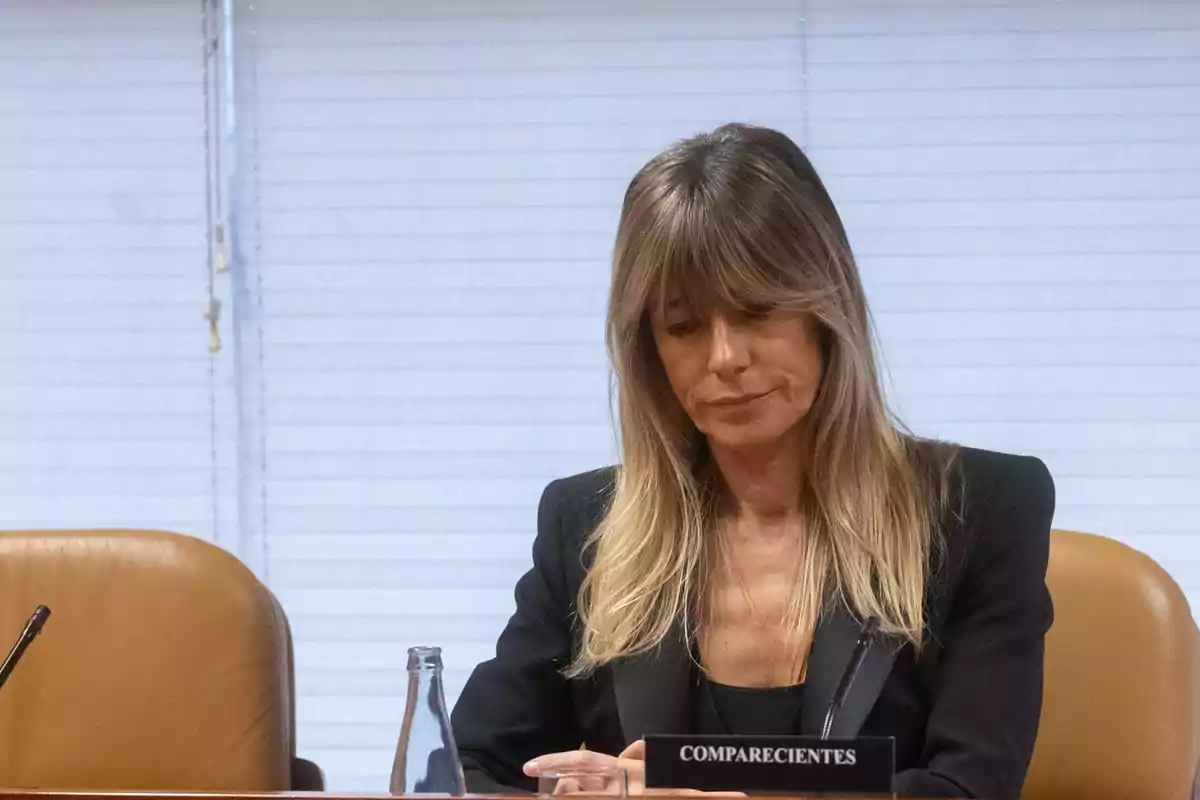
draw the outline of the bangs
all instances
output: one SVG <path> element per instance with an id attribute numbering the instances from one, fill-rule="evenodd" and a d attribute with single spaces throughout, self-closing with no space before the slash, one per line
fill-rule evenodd
<path id="1" fill-rule="evenodd" d="M 645 272 L 644 310 L 665 311 L 667 305 L 680 306 L 697 315 L 707 315 L 719 310 L 749 311 L 755 309 L 811 311 L 828 287 L 821 287 L 819 278 L 811 263 L 811 242 L 800 241 L 800 236 L 782 236 L 770 225 L 732 213 L 717 213 L 697 202 L 662 209 L 664 218 L 657 227 L 659 234 L 640 244 L 639 259 Z"/>

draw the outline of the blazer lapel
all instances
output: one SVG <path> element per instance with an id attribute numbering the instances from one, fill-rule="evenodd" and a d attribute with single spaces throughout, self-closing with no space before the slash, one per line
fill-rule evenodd
<path id="1" fill-rule="evenodd" d="M 627 744 L 637 740 L 648 734 L 665 733 L 681 734 L 690 732 L 691 662 L 687 647 L 678 628 L 655 651 L 637 656 L 621 659 L 612 664 L 613 687 L 623 733 Z"/>
<path id="2" fill-rule="evenodd" d="M 808 661 L 801 730 L 804 735 L 819 735 L 827 712 L 854 650 L 861 631 L 861 623 L 840 605 L 818 625 Z M 897 642 L 888 637 L 879 634 L 867 651 L 857 676 L 832 726 L 831 737 L 852 737 L 858 735 L 863 723 L 876 701 L 890 672 L 898 650 Z"/>

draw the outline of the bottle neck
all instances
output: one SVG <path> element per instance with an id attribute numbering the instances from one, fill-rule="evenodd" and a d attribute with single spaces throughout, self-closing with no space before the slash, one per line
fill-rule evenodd
<path id="1" fill-rule="evenodd" d="M 410 674 L 416 671 L 433 671 L 440 675 L 442 667 L 441 649 L 436 647 L 413 647 L 408 652 L 407 668 Z"/>
<path id="2" fill-rule="evenodd" d="M 407 671 L 409 676 L 408 687 L 408 699 L 414 715 L 418 717 L 426 716 L 443 717 L 447 716 L 444 699 L 442 675 L 442 662 L 440 648 L 412 648 L 409 652 Z"/>

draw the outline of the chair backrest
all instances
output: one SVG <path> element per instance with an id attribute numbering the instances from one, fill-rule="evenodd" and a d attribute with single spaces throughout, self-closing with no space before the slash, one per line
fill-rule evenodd
<path id="1" fill-rule="evenodd" d="M 1177 584 L 1149 557 L 1109 538 L 1068 531 L 1053 531 L 1047 580 L 1056 613 L 1046 644 L 1045 692 L 1038 739 L 1023 796 L 1027 800 L 1179 800 L 1190 796 L 1197 763 L 1198 632 L 1186 599 Z"/>
<path id="2" fill-rule="evenodd" d="M 5 653 L 38 603 L 50 606 L 53 615 L 0 692 L 0 786 L 81 789 L 272 791 L 291 788 L 293 737 L 290 635 L 286 618 L 272 594 L 236 558 L 217 547 L 191 537 L 152 531 L 36 531 L 0 533 L 0 649 Z"/>

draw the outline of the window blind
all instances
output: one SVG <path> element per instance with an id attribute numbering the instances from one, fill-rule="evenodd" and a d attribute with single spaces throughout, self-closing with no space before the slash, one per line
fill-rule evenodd
<path id="1" fill-rule="evenodd" d="M 266 520 L 269 579 L 292 619 L 297 641 L 300 746 L 326 769 L 334 786 L 363 790 L 385 787 L 403 708 L 405 647 L 418 643 L 444 646 L 451 703 L 473 665 L 488 656 L 512 606 L 512 586 L 529 561 L 538 495 L 549 479 L 613 462 L 602 324 L 615 219 L 625 186 L 638 166 L 671 140 L 736 117 L 794 129 L 802 114 L 800 22 L 783 4 L 739 11 L 730 3 L 657 8 L 652 4 L 450 2 L 433 7 L 394 3 L 255 0 L 255 47 L 256 124 L 267 439 Z"/>
<path id="2" fill-rule="evenodd" d="M 1172 573 L 1196 606 L 1200 598 L 1200 498 L 1200 237 L 1200 7 L 1193 3 L 880 3 L 813 0 L 806 33 L 810 150 L 846 219 L 873 306 L 899 412 L 917 431 L 987 448 L 1035 454 L 1047 461 L 1058 487 L 1056 526 L 1113 535 L 1151 555 Z"/>
<path id="3" fill-rule="evenodd" d="M 246 261 L 262 303 L 263 542 L 268 580 L 284 601 L 297 636 L 300 748 L 323 765 L 333 788 L 378 790 L 386 785 L 403 703 L 405 647 L 433 643 L 445 647 L 451 703 L 473 665 L 488 656 L 511 607 L 511 585 L 528 563 L 538 494 L 548 479 L 613 461 L 601 323 L 612 239 L 623 187 L 643 161 L 673 140 L 732 119 L 773 125 L 806 144 L 845 215 L 873 302 L 897 408 L 917 432 L 1045 457 L 1059 480 L 1059 523 L 1113 535 L 1150 552 L 1196 597 L 1200 586 L 1195 488 L 1200 477 L 1197 363 L 1197 134 L 1200 130 L 1196 8 L 1183 3 L 885 2 L 551 2 L 458 0 L 433 7 L 372 1 L 258 0 L 239 9 L 253 44 L 240 62 L 252 117 L 250 209 L 256 242 Z"/>
<path id="4" fill-rule="evenodd" d="M 0 12 L 0 517 L 2 528 L 152 526 L 217 539 L 212 401 L 215 394 L 203 312 L 206 282 L 204 106 L 198 5 L 144 0 L 100 4 L 74 0 L 7 0 Z"/>

